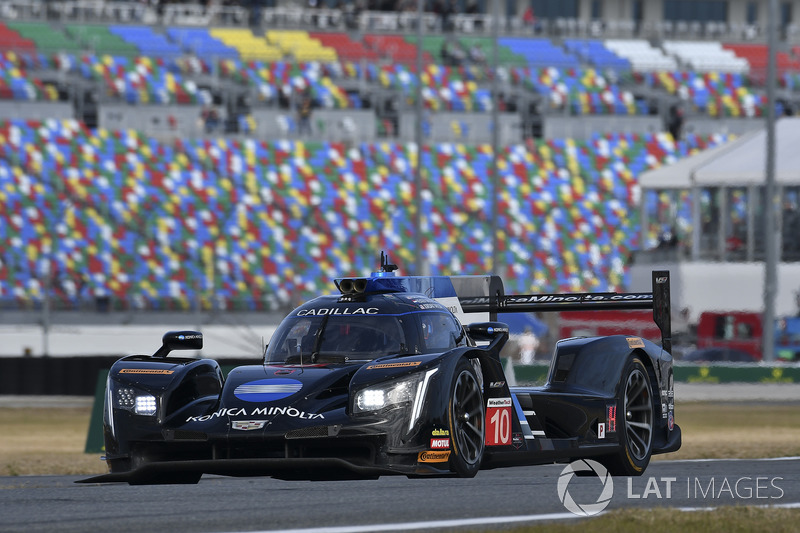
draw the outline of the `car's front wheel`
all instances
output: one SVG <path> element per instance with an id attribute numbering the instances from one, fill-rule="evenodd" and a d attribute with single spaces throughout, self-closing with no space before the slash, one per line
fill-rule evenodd
<path id="1" fill-rule="evenodd" d="M 451 441 L 451 447 L 450 468 L 461 477 L 474 477 L 480 468 L 485 445 L 485 414 L 482 388 L 472 365 L 466 360 L 462 359 L 457 366 L 450 389 L 449 418 Z"/>

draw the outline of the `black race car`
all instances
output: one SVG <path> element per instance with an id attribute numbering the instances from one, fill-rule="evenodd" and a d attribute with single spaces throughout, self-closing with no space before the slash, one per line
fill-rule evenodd
<path id="1" fill-rule="evenodd" d="M 479 469 L 570 461 L 587 456 L 602 462 L 613 475 L 642 475 L 653 454 L 678 450 L 682 435 L 674 420 L 672 357 L 670 353 L 669 272 L 654 272 L 652 293 L 614 293 L 505 295 L 499 276 L 406 277 L 394 275 L 395 266 L 382 259 L 381 270 L 369 277 L 336 279 L 340 294 L 317 297 L 292 311 L 275 331 L 262 362 L 235 368 L 225 377 L 216 360 L 166 356 L 173 350 L 202 348 L 202 333 L 189 331 L 166 333 L 162 346 L 153 356 L 135 355 L 122 358 L 111 367 L 106 388 L 104 420 L 105 458 L 111 472 L 82 482 L 197 483 L 204 473 L 238 476 L 267 475 L 283 479 L 328 479 L 375 477 L 386 474 L 475 476 Z M 565 339 L 557 342 L 546 385 L 539 387 L 510 387 L 499 354 L 508 337 L 508 326 L 490 319 L 498 312 L 612 309 L 651 308 L 662 333 L 661 346 L 639 337 L 622 335 Z"/>

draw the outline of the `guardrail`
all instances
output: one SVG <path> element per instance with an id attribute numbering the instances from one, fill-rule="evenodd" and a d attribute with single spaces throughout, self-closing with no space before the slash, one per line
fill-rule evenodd
<path id="1" fill-rule="evenodd" d="M 716 384 L 721 383 L 800 383 L 800 365 L 729 364 L 689 365 L 677 364 L 673 367 L 675 382 Z M 515 378 L 518 384 L 540 384 L 545 382 L 550 365 L 540 364 L 542 365 L 518 365 L 514 367 Z"/>

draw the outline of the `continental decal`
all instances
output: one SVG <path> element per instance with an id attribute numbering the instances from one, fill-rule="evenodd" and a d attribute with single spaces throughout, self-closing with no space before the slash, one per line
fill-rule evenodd
<path id="1" fill-rule="evenodd" d="M 645 345 L 642 339 L 638 337 L 627 337 L 626 339 L 629 345 L 629 348 L 643 348 L 646 346 Z"/>
<path id="2" fill-rule="evenodd" d="M 119 374 L 146 374 L 169 375 L 175 372 L 172 370 L 161 369 L 147 368 L 124 368 L 119 370 Z"/>
<path id="3" fill-rule="evenodd" d="M 450 451 L 426 451 L 418 453 L 418 462 L 424 463 L 445 462 L 449 460 Z"/>
<path id="4" fill-rule="evenodd" d="M 420 365 L 422 361 L 412 361 L 408 362 L 384 363 L 373 365 L 367 366 L 367 369 L 379 369 L 394 368 L 415 367 Z"/>

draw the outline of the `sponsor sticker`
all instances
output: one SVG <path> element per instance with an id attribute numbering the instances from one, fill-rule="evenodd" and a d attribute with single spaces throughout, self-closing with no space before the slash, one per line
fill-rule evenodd
<path id="1" fill-rule="evenodd" d="M 486 417 L 487 423 L 485 438 L 485 444 L 488 446 L 499 446 L 511 444 L 511 416 L 512 402 L 511 398 L 490 398 L 487 403 Z"/>
<path id="2" fill-rule="evenodd" d="M 672 431 L 674 428 L 674 415 L 672 411 L 670 411 L 668 415 L 668 426 L 670 431 Z"/>
<path id="3" fill-rule="evenodd" d="M 422 361 L 411 361 L 409 362 L 381 363 L 381 364 L 370 365 L 365 368 L 369 369 L 377 369 L 396 368 L 415 367 L 420 365 Z"/>
<path id="4" fill-rule="evenodd" d="M 490 383 L 490 388 L 501 388 L 505 385 L 505 381 L 496 381 Z"/>
<path id="5" fill-rule="evenodd" d="M 306 420 L 324 419 L 324 415 L 320 413 L 308 413 L 299 410 L 293 407 L 255 407 L 249 410 L 242 407 L 226 408 L 222 408 L 208 415 L 196 416 L 187 417 L 186 422 L 203 422 L 217 418 L 239 416 L 284 416 Z"/>
<path id="6" fill-rule="evenodd" d="M 616 426 L 617 406 L 614 404 L 610 405 L 607 405 L 607 425 L 606 430 L 610 433 L 616 432 Z"/>
<path id="7" fill-rule="evenodd" d="M 418 453 L 418 462 L 425 463 L 445 462 L 449 460 L 450 451 L 426 451 Z"/>
<path id="8" fill-rule="evenodd" d="M 512 438 L 512 444 L 515 449 L 520 449 L 523 445 L 524 441 L 524 437 L 522 433 L 513 433 Z"/>
<path id="9" fill-rule="evenodd" d="M 245 430 L 243 431 L 262 429 L 265 425 L 267 421 L 251 420 L 236 420 L 232 422 L 232 429 L 239 430 Z"/>
<path id="10" fill-rule="evenodd" d="M 124 368 L 119 370 L 119 374 L 142 374 L 165 375 L 169 375 L 175 372 L 172 370 L 149 368 Z"/>
<path id="11" fill-rule="evenodd" d="M 300 391 L 302 387 L 302 383 L 298 380 L 286 378 L 275 378 L 252 381 L 237 386 L 234 391 L 234 396 L 243 401 L 257 403 L 262 403 L 280 400 L 292 395 Z"/>
<path id="12" fill-rule="evenodd" d="M 448 436 L 450 435 L 449 430 L 445 429 L 434 429 L 432 432 L 432 436 L 437 437 Z"/>
<path id="13" fill-rule="evenodd" d="M 605 437 L 605 431 L 606 427 L 605 423 L 599 423 L 598 426 L 598 430 L 597 435 L 598 433 L 598 439 L 604 439 Z"/>
<path id="14" fill-rule="evenodd" d="M 487 402 L 487 407 L 491 408 L 494 407 L 512 407 L 512 402 L 511 398 L 490 398 Z"/>
<path id="15" fill-rule="evenodd" d="M 357 308 L 353 309 L 349 308 L 321 308 L 317 309 L 304 309 L 297 312 L 295 316 L 316 316 L 339 315 L 345 316 L 346 315 L 373 315 L 378 314 L 378 308 Z"/>
<path id="16" fill-rule="evenodd" d="M 439 449 L 450 449 L 450 438 L 432 438 L 430 441 L 430 448 L 438 450 Z"/>
<path id="17" fill-rule="evenodd" d="M 627 337 L 626 339 L 630 348 L 644 348 L 645 346 L 644 342 L 643 341 L 640 337 Z"/>

